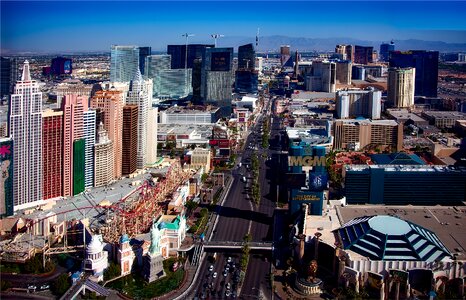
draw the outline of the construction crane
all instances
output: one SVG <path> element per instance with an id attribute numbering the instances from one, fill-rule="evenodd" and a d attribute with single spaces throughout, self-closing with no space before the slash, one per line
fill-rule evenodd
<path id="1" fill-rule="evenodd" d="M 221 34 L 211 34 L 211 36 L 214 40 L 214 46 L 217 47 L 217 39 L 225 36 Z"/>

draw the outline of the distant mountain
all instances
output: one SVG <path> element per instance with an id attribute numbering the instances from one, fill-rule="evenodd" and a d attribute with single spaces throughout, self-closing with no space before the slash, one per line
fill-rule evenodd
<path id="1" fill-rule="evenodd" d="M 292 50 L 307 51 L 334 51 L 336 44 L 347 44 L 367 46 L 372 46 L 378 51 L 381 43 L 389 41 L 372 41 L 341 37 L 339 38 L 309 38 L 274 35 L 275 36 L 267 36 L 259 37 L 259 45 L 257 51 L 262 52 L 278 52 L 281 45 L 290 45 Z M 394 40 L 396 50 L 434 50 L 443 52 L 456 51 L 466 51 L 466 43 L 448 43 L 440 41 L 428 41 L 412 39 L 406 40 Z M 218 40 L 218 47 L 229 46 L 237 47 L 240 45 L 248 43 L 255 43 L 255 37 L 228 36 Z"/>

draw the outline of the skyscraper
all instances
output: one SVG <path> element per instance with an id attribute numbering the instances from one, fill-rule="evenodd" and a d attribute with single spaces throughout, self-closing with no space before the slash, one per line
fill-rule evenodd
<path id="1" fill-rule="evenodd" d="M 373 63 L 373 47 L 365 46 L 360 46 L 356 45 L 354 48 L 354 63 L 363 64 Z"/>
<path id="2" fill-rule="evenodd" d="M 351 45 L 336 45 L 335 49 L 335 53 L 339 54 L 343 57 L 340 58 L 344 60 L 349 60 L 353 62 L 354 62 L 354 55 L 353 46 Z"/>
<path id="3" fill-rule="evenodd" d="M 171 56 L 171 69 L 185 69 L 185 64 L 188 69 L 192 69 L 195 58 L 196 59 L 202 58 L 204 52 L 206 48 L 212 48 L 215 46 L 212 44 L 189 44 L 187 54 L 186 51 L 186 45 L 167 45 L 167 54 Z M 187 65 L 185 63 L 185 59 L 187 55 Z"/>
<path id="4" fill-rule="evenodd" d="M 42 133 L 43 145 L 43 200 L 59 197 L 63 195 L 63 190 L 62 186 L 63 180 L 62 174 L 63 170 L 63 153 L 62 149 L 63 143 L 63 112 L 51 110 L 50 109 L 43 112 L 43 129 Z"/>
<path id="5" fill-rule="evenodd" d="M 335 92 L 336 74 L 336 65 L 334 62 L 322 61 L 313 61 L 311 71 L 308 75 L 307 73 L 305 80 L 306 90 L 312 91 Z"/>
<path id="6" fill-rule="evenodd" d="M 131 80 L 139 66 L 139 47 L 135 46 L 124 46 L 112 45 L 111 48 L 110 81 L 115 82 L 127 82 Z"/>
<path id="7" fill-rule="evenodd" d="M 244 45 L 238 47 L 238 70 L 254 70 L 255 68 L 255 52 L 254 47 L 252 43 Z"/>
<path id="8" fill-rule="evenodd" d="M 80 167 L 84 168 L 85 162 L 85 156 L 84 149 L 80 148 L 84 146 L 84 111 L 88 111 L 88 97 L 73 95 L 65 95 L 62 106 L 63 114 L 63 170 L 63 196 L 72 196 L 84 191 L 84 170 L 81 174 Z"/>
<path id="9" fill-rule="evenodd" d="M 351 61 L 347 60 L 345 61 L 340 61 L 336 62 L 336 83 L 339 84 L 347 85 L 351 84 L 352 72 L 352 65 Z"/>
<path id="10" fill-rule="evenodd" d="M 51 64 L 51 73 L 56 76 L 65 75 L 71 75 L 72 73 L 72 59 L 70 58 L 61 57 L 57 57 L 52 59 Z"/>
<path id="11" fill-rule="evenodd" d="M 223 116 L 229 116 L 231 113 L 232 87 L 233 81 L 232 75 L 233 57 L 233 48 L 207 48 L 202 59 L 201 90 L 201 95 L 205 104 L 213 104 L 213 105 L 221 108 Z"/>
<path id="12" fill-rule="evenodd" d="M 114 172 L 113 168 L 114 164 L 114 156 L 113 143 L 108 137 L 107 132 L 104 127 L 103 123 L 100 123 L 97 132 L 97 140 L 94 148 L 95 158 L 95 164 L 94 177 L 95 187 L 103 186 L 109 184 L 114 178 Z"/>
<path id="13" fill-rule="evenodd" d="M 14 152 L 13 156 L 14 162 L 14 179 L 13 184 L 14 202 L 15 210 L 27 208 L 37 205 L 42 199 L 42 180 L 43 176 L 42 167 L 42 93 L 40 92 L 38 83 L 30 77 L 29 62 L 26 60 L 24 64 L 21 80 L 16 83 L 10 102 L 10 122 L 9 129 L 10 136 L 14 141 Z"/>
<path id="14" fill-rule="evenodd" d="M 342 119 L 349 118 L 363 117 L 373 119 L 380 119 L 381 109 L 381 98 L 382 92 L 370 87 L 365 90 L 342 90 L 336 92 L 336 110 L 338 118 Z"/>
<path id="15" fill-rule="evenodd" d="M 92 109 L 88 109 L 90 110 L 84 111 L 84 128 L 85 150 L 85 187 L 89 188 L 94 186 L 94 149 L 96 138 L 96 111 Z"/>
<path id="16" fill-rule="evenodd" d="M 91 108 L 98 109 L 102 112 L 103 122 L 104 126 L 108 133 L 108 136 L 113 143 L 113 166 L 114 178 L 119 179 L 122 175 L 122 166 L 121 162 L 122 154 L 122 137 L 123 115 L 123 105 L 124 107 L 123 94 L 121 91 L 113 90 L 104 90 L 100 91 L 97 91 L 91 100 Z"/>
<path id="17" fill-rule="evenodd" d="M 141 169 L 145 167 L 146 161 L 146 149 L 147 123 L 147 119 L 148 111 L 151 105 L 152 95 L 149 95 L 150 91 L 150 82 L 143 79 L 140 72 L 136 72 L 135 76 L 131 82 L 126 101 L 126 105 L 137 105 L 138 109 L 137 114 L 138 115 L 137 122 L 137 168 Z"/>
<path id="18" fill-rule="evenodd" d="M 395 45 L 393 41 L 389 42 L 391 43 L 382 43 L 380 46 L 380 53 L 379 57 L 381 61 L 388 61 L 389 59 L 389 55 L 390 51 L 394 51 L 395 49 Z"/>
<path id="19" fill-rule="evenodd" d="M 289 45 L 284 45 L 280 46 L 280 60 L 281 66 L 284 66 L 288 60 L 289 60 L 291 56 L 290 47 Z"/>
<path id="20" fill-rule="evenodd" d="M 410 107 L 414 106 L 414 101 L 415 79 L 416 69 L 412 68 L 390 68 L 388 72 L 387 93 L 387 100 L 392 103 L 396 107 Z"/>
<path id="21" fill-rule="evenodd" d="M 17 60 L 16 58 L 7 58 L 1 57 L 0 64 L 0 98 L 6 95 L 10 95 L 12 93 L 13 87 L 17 79 L 18 79 Z"/>
<path id="22" fill-rule="evenodd" d="M 56 89 L 57 101 L 57 108 L 62 108 L 62 102 L 64 95 L 71 95 L 71 94 L 79 96 L 84 96 L 90 98 L 93 88 L 92 84 L 83 84 L 80 80 L 74 79 L 67 79 L 57 85 Z"/>
<path id="23" fill-rule="evenodd" d="M 438 75 L 438 67 L 439 51 L 412 50 L 407 52 L 395 51 L 390 52 L 389 65 L 390 67 L 403 68 L 411 67 L 416 69 L 415 86 L 415 96 L 437 97 Z"/>
<path id="24" fill-rule="evenodd" d="M 139 47 L 139 69 L 142 75 L 145 71 L 145 60 L 147 56 L 151 55 L 151 47 Z"/>
<path id="25" fill-rule="evenodd" d="M 132 173 L 137 170 L 138 156 L 138 105 L 125 105 L 123 108 L 123 117 L 122 150 L 122 174 L 127 175 Z"/>

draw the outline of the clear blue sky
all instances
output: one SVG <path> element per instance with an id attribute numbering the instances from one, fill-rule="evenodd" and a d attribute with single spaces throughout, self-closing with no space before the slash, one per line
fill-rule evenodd
<path id="1" fill-rule="evenodd" d="M 466 43 L 466 2 L 461 1 L 455 2 L 414 1 L 410 2 L 376 1 L 367 2 L 357 1 L 325 2 L 303 1 L 294 2 L 282 1 L 234 2 L 220 1 L 197 2 L 121 1 L 117 2 L 103 1 L 81 1 L 77 2 L 65 1 L 5 1 L 1 0 L 1 49 L 28 51 L 58 51 L 109 50 L 111 44 L 132 44 L 151 47 L 156 50 L 166 48 L 166 44 L 173 43 L 181 44 L 185 41 L 180 35 L 185 32 L 197 34 L 189 42 L 208 42 L 210 33 L 220 33 L 226 36 L 240 36 L 253 37 L 259 27 L 261 36 L 280 35 L 315 38 L 330 37 L 344 37 L 378 41 L 413 38 L 451 42 Z M 445 32 L 445 30 L 456 30 L 456 32 Z"/>

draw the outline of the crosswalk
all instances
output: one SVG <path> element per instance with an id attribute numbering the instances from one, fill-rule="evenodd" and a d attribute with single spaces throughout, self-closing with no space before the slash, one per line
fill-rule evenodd
<path id="1" fill-rule="evenodd" d="M 191 260 L 191 265 L 197 265 L 199 263 L 201 255 L 202 255 L 204 246 L 203 244 L 197 244 L 195 247 L 195 248 L 192 261 Z"/>

